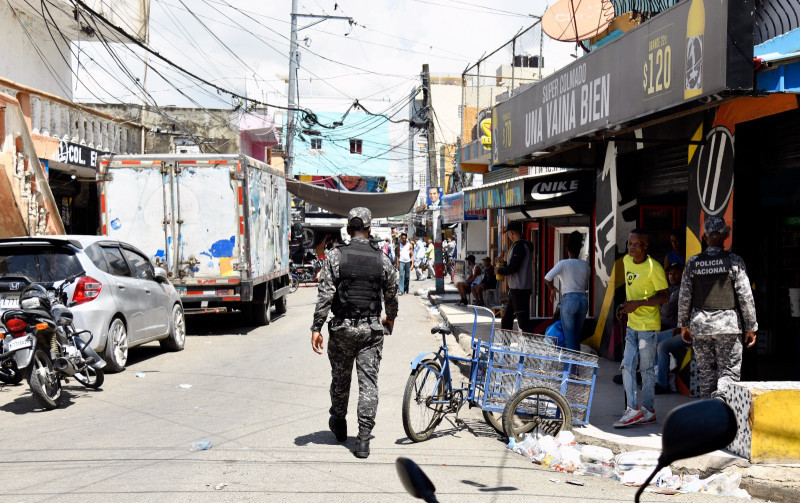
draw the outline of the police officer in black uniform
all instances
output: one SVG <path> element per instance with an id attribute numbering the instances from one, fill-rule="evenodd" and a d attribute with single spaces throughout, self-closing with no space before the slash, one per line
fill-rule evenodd
<path id="1" fill-rule="evenodd" d="M 357 207 L 349 212 L 347 230 L 352 239 L 348 244 L 339 246 L 327 255 L 321 273 L 311 339 L 313 350 L 319 354 L 323 352 L 323 338 L 320 332 L 330 310 L 334 316 L 328 326 L 329 335 L 328 354 L 332 371 L 330 420 L 329 427 L 340 443 L 347 440 L 346 418 L 353 365 L 356 362 L 359 387 L 358 414 L 359 431 L 354 451 L 357 458 L 368 458 L 370 435 L 375 423 L 378 400 L 377 380 L 383 345 L 384 327 L 391 333 L 398 308 L 397 294 L 398 275 L 389 258 L 369 240 L 371 213 L 367 208 Z M 381 295 L 386 306 L 386 317 L 381 320 Z"/>

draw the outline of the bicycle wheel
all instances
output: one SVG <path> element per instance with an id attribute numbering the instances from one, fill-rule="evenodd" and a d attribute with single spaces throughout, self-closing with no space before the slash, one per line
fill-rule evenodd
<path id="1" fill-rule="evenodd" d="M 554 436 L 563 430 L 569 431 L 572 427 L 572 414 L 569 405 L 564 397 L 558 392 L 551 389 L 539 387 L 529 387 L 520 390 L 512 396 L 505 406 L 502 416 L 504 433 L 509 437 L 519 441 L 524 433 L 540 433 Z"/>
<path id="2" fill-rule="evenodd" d="M 485 421 L 491 426 L 499 433 L 503 436 L 505 433 L 503 428 L 502 419 L 502 413 L 495 412 L 491 411 L 483 410 L 482 413 Z"/>
<path id="3" fill-rule="evenodd" d="M 445 392 L 445 382 L 434 372 L 439 372 L 441 367 L 435 360 L 425 360 L 414 369 L 408 379 L 403 398 L 402 413 L 403 426 L 408 438 L 415 442 L 421 442 L 427 440 L 431 435 L 443 416 L 443 403 L 431 404 L 432 399 L 442 400 Z"/>

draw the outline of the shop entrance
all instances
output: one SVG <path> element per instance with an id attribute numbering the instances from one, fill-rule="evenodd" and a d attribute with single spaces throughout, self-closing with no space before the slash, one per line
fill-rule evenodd
<path id="1" fill-rule="evenodd" d="M 744 259 L 754 292 L 759 327 L 756 350 L 744 350 L 742 380 L 800 380 L 800 294 L 800 124 L 800 112 L 789 112 L 769 118 L 738 125 L 736 133 L 737 151 L 735 160 L 734 217 L 732 250 Z"/>

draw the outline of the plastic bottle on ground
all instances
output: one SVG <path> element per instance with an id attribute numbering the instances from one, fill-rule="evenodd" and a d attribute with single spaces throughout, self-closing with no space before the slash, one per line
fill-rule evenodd
<path id="1" fill-rule="evenodd" d="M 213 446 L 213 442 L 205 440 L 191 443 L 189 447 L 189 451 L 195 451 L 208 450 Z"/>

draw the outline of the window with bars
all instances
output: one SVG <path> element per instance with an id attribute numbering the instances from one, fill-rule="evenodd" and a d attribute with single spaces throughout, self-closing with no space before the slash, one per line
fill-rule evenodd
<path id="1" fill-rule="evenodd" d="M 362 154 L 362 140 L 360 139 L 350 139 L 350 153 L 353 154 Z"/>
<path id="2" fill-rule="evenodd" d="M 313 150 L 321 150 L 322 148 L 322 139 L 318 138 L 314 138 L 310 139 L 310 148 Z"/>

